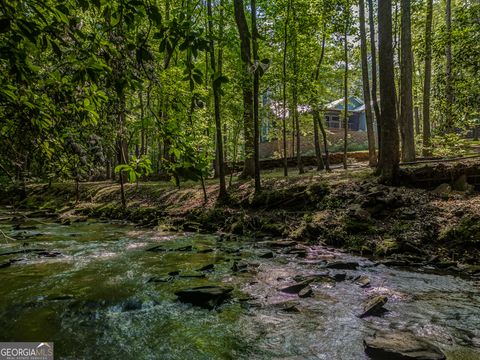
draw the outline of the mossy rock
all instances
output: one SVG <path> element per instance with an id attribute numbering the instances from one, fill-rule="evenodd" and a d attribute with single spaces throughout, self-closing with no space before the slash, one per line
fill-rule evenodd
<path id="1" fill-rule="evenodd" d="M 313 183 L 308 186 L 306 190 L 307 196 L 308 194 L 309 200 L 313 203 L 320 203 L 330 192 L 328 185 L 322 182 L 317 182 L 319 183 Z"/>
<path id="2" fill-rule="evenodd" d="M 343 227 L 344 231 L 348 234 L 375 234 L 376 230 L 374 224 L 371 220 L 367 219 L 359 219 L 351 217 L 345 217 Z"/>
<path id="3" fill-rule="evenodd" d="M 457 246 L 476 247 L 480 244 L 480 216 L 476 215 L 465 215 L 457 225 L 452 227 L 447 230 L 440 236 L 439 240 L 447 245 Z"/>

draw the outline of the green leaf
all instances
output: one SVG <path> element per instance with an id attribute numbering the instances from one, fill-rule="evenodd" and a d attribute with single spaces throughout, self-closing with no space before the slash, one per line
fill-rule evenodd
<path id="1" fill-rule="evenodd" d="M 150 20 L 152 20 L 157 26 L 162 24 L 162 17 L 160 12 L 157 6 L 153 5 L 152 5 L 147 8 L 147 14 Z"/>

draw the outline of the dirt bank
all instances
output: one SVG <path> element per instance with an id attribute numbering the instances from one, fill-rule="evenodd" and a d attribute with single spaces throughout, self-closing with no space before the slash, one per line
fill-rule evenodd
<path id="1" fill-rule="evenodd" d="M 466 270 L 472 273 L 480 273 L 480 267 L 476 267 L 480 253 L 480 193 L 453 191 L 448 187 L 433 191 L 400 187 L 388 187 L 377 183 L 368 170 L 360 169 L 347 174 L 343 173 L 322 174 L 312 173 L 287 179 L 273 175 L 263 180 L 264 191 L 259 195 L 254 195 L 252 182 L 234 182 L 229 191 L 231 199 L 228 204 L 218 205 L 215 200 L 218 187 L 213 183 L 207 184 L 208 202 L 204 203 L 202 190 L 198 185 L 188 184 L 178 190 L 167 183 L 149 182 L 127 185 L 127 209 L 121 207 L 119 185 L 109 182 L 82 183 L 79 188 L 80 202 L 75 202 L 75 188 L 73 184 L 31 185 L 27 188 L 27 198 L 22 200 L 16 198 L 16 192 L 4 190 L 1 196 L 3 205 L 54 212 L 62 222 L 81 221 L 84 216 L 108 219 L 122 219 L 133 222 L 141 226 L 158 227 L 184 231 L 219 232 L 234 236 L 246 236 L 258 238 L 290 238 L 308 243 L 323 243 L 382 260 L 391 265 L 402 266 L 432 266 L 453 271 Z"/>

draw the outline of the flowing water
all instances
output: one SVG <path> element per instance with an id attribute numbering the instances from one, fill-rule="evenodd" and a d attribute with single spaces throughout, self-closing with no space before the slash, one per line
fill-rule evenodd
<path id="1" fill-rule="evenodd" d="M 265 246 L 252 240 L 228 240 L 212 235 L 186 234 L 170 234 L 119 223 L 92 221 L 75 223 L 65 226 L 44 218 L 28 222 L 21 226 L 34 225 L 28 230 L 13 230 L 10 221 L 0 221 L 0 229 L 7 235 L 26 239 L 14 242 L 0 238 L 0 264 L 12 259 L 19 260 L 0 270 L 0 341 L 54 341 L 56 359 L 317 359 L 336 360 L 365 359 L 362 339 L 378 329 L 406 329 L 440 347 L 451 360 L 480 359 L 480 282 L 478 278 L 465 278 L 435 274 L 425 269 L 415 272 L 376 265 L 372 261 L 318 246 L 308 247 L 306 257 L 274 250 L 275 256 L 269 259 L 259 258 Z M 345 273 L 348 279 L 338 282 L 328 281 L 313 283 L 314 296 L 303 299 L 277 290 L 295 283 L 294 276 L 323 272 L 323 264 L 333 259 L 359 262 L 359 270 L 329 270 L 330 274 Z M 178 302 L 174 292 L 181 289 L 209 284 L 233 286 L 233 298 L 213 311 Z M 358 318 L 362 302 L 371 296 L 381 294 L 388 296 L 387 311 L 382 317 Z M 370 288 L 362 288 L 350 280 L 359 275 L 367 275 L 371 282 Z M 248 272 L 232 272 L 232 263 L 240 260 L 249 262 Z M 34 252 L 1 255 L 9 251 L 32 248 L 47 249 L 47 253 Z M 173 251 L 154 252 L 145 250 L 157 245 Z M 173 271 L 180 271 L 180 275 L 168 278 L 164 283 L 150 279 L 164 279 Z M 214 264 L 214 270 L 200 272 L 196 270 L 208 264 Z M 0 217 L 10 216 L 7 210 L 2 210 Z"/>

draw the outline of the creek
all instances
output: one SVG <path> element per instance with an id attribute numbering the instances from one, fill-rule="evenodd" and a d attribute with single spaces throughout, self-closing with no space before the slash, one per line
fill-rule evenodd
<path id="1" fill-rule="evenodd" d="M 0 234 L 0 312 L 0 341 L 54 341 L 57 359 L 318 359 L 333 360 L 367 359 L 363 347 L 363 339 L 377 330 L 406 330 L 438 346 L 450 360 L 480 359 L 480 278 L 455 276 L 425 268 L 412 269 L 387 267 L 366 259 L 321 246 L 304 246 L 205 234 L 167 233 L 152 229 L 141 229 L 129 224 L 94 220 L 61 225 L 52 218 L 40 217 L 21 222 L 21 226 L 12 226 L 13 215 L 8 208 L 0 211 L 0 229 L 8 236 L 22 240 L 10 241 Z M 211 310 L 178 301 L 175 291 L 208 284 L 233 287 L 231 298 Z M 298 279 L 313 274 L 325 274 L 325 279 L 310 283 L 314 295 L 304 298 L 278 290 L 297 283 Z M 387 295 L 386 312 L 381 316 L 358 317 L 364 300 L 377 295 Z M 357 269 L 326 269 L 325 265 L 334 261 L 358 263 Z M 362 287 L 353 280 L 359 276 L 369 279 L 370 287 Z"/>

